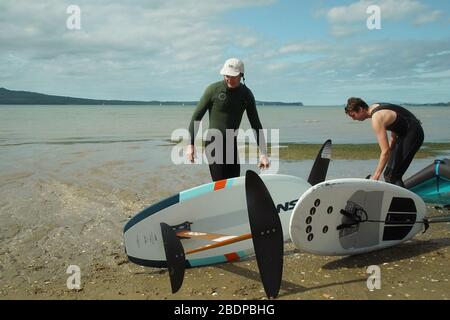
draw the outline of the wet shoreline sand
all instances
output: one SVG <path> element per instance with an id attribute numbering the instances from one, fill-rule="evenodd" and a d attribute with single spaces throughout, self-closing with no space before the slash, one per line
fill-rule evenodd
<path id="1" fill-rule="evenodd" d="M 361 160 L 378 159 L 380 150 L 378 144 L 372 143 L 374 144 L 332 144 L 332 160 Z M 280 159 L 283 160 L 297 161 L 309 159 L 313 159 L 321 146 L 320 144 L 302 144 L 290 143 L 288 144 L 280 143 Z M 450 143 L 431 143 L 425 142 L 415 156 L 415 159 L 421 159 L 433 157 L 438 157 L 444 154 L 448 154 L 450 151 Z"/>
<path id="2" fill-rule="evenodd" d="M 122 239 L 123 226 L 135 214 L 149 205 L 180 191 L 210 181 L 206 166 L 175 166 L 148 159 L 150 149 L 137 143 L 125 147 L 119 153 L 116 146 L 107 145 L 76 148 L 72 146 L 51 146 L 40 153 L 34 153 L 34 160 L 11 160 L 0 173 L 0 299 L 147 299 L 154 300 L 237 299 L 266 299 L 258 274 L 254 257 L 239 262 L 186 270 L 184 285 L 178 293 L 172 295 L 166 269 L 140 267 L 128 261 L 123 248 Z M 360 299 L 450 299 L 449 267 L 450 223 L 433 224 L 429 230 L 398 246 L 369 254 L 347 257 L 322 257 L 298 251 L 291 243 L 285 243 L 284 273 L 279 299 L 349 300 Z M 367 268 L 371 265 L 378 265 L 381 270 L 381 290 L 367 290 Z M 70 265 L 78 265 L 81 271 L 81 290 L 69 290 L 66 284 L 70 274 L 65 273 Z M 432 215 L 449 214 L 449 210 L 437 209 L 430 205 L 429 211 Z M 168 148 L 161 147 L 162 154 L 168 154 Z M 310 167 L 308 162 L 299 165 Z"/>

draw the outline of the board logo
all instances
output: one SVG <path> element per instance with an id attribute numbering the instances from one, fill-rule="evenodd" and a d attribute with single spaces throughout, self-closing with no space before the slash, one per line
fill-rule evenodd
<path id="1" fill-rule="evenodd" d="M 276 208 L 279 214 L 281 213 L 281 209 L 282 210 L 285 212 L 292 210 L 293 210 L 298 200 L 299 199 L 296 199 L 289 202 L 285 202 L 284 204 L 277 204 Z"/>

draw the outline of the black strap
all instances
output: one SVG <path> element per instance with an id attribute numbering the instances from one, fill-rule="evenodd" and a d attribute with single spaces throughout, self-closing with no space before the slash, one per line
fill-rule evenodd
<path id="1" fill-rule="evenodd" d="M 366 211 L 361 207 L 355 203 L 351 201 L 348 201 L 345 209 L 340 209 L 340 213 L 349 219 L 351 220 L 338 226 L 337 225 L 337 230 L 339 230 L 351 227 L 355 225 L 357 225 L 362 222 L 368 221 L 368 216 Z"/>
<path id="2" fill-rule="evenodd" d="M 358 225 L 359 223 L 360 222 L 355 222 L 353 223 L 342 224 L 338 226 L 337 225 L 337 230 L 339 230 L 349 228 L 355 225 Z"/>

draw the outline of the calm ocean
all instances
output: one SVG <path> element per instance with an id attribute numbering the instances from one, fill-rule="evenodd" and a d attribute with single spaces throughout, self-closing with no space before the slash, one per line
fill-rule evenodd
<path id="1" fill-rule="evenodd" d="M 167 143 L 175 129 L 187 129 L 194 107 L 180 106 L 161 107 L 157 106 L 0 106 L 0 173 L 32 168 L 39 164 L 39 168 L 50 170 L 80 170 L 83 165 L 110 160 L 128 162 L 135 162 L 135 169 L 145 172 L 161 166 L 173 166 L 170 158 L 171 146 Z M 345 115 L 342 107 L 293 107 L 259 106 L 258 110 L 263 127 L 267 129 L 278 129 L 280 142 L 305 143 L 321 143 L 331 137 L 333 144 L 352 143 L 376 143 L 369 121 L 361 122 L 354 121 Z M 426 142 L 450 142 L 450 107 L 411 107 L 410 109 L 423 123 Z M 333 168 L 329 167 L 331 177 L 350 176 L 356 172 L 362 177 L 375 166 L 376 161 L 334 161 Z M 281 165 L 279 172 L 303 176 L 307 175 L 310 167 L 307 160 L 304 166 L 287 162 Z M 411 171 L 429 164 L 430 158 L 412 162 Z M 250 127 L 245 114 L 241 126 L 244 130 Z M 207 115 L 204 116 L 203 129 L 208 127 Z"/>
<path id="2" fill-rule="evenodd" d="M 149 106 L 0 106 L 0 145 L 44 143 L 75 143 L 129 141 L 134 140 L 169 140 L 174 129 L 187 128 L 194 107 L 172 106 L 163 107 Z M 267 129 L 279 129 L 280 137 L 280 142 L 307 143 L 321 143 L 330 137 L 335 144 L 346 143 L 375 143 L 369 121 L 361 122 L 353 121 L 343 113 L 343 107 L 294 107 L 260 106 L 258 110 L 263 127 Z M 450 142 L 450 107 L 411 107 L 410 110 L 422 121 L 425 133 L 425 142 Z M 242 129 L 250 128 L 246 115 L 243 116 Z M 207 115 L 205 115 L 203 128 L 207 127 Z"/>

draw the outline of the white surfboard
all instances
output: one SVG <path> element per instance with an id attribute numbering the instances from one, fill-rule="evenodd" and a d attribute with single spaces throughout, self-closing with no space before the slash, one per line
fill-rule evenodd
<path id="1" fill-rule="evenodd" d="M 132 262 L 142 265 L 154 267 L 166 267 L 166 257 L 161 232 L 160 223 L 165 223 L 171 226 L 176 226 L 188 222 L 189 230 L 183 231 L 188 239 L 179 234 L 185 252 L 215 242 L 222 242 L 237 236 L 250 232 L 245 194 L 245 176 L 206 184 L 184 191 L 149 207 L 138 214 L 129 221 L 124 228 L 124 243 L 127 255 Z M 284 232 L 284 240 L 289 240 L 289 222 L 292 211 L 298 199 L 311 185 L 306 181 L 295 176 L 272 174 L 262 174 L 261 177 L 271 195 L 279 214 Z M 207 265 L 238 260 L 254 253 L 252 239 L 245 240 L 192 254 L 186 255 L 186 263 L 187 267 Z M 184 229 L 182 225 L 178 230 Z"/>
<path id="2" fill-rule="evenodd" d="M 423 229 L 423 219 L 426 213 L 426 205 L 420 197 L 409 190 L 384 182 L 362 179 L 338 179 L 323 182 L 312 187 L 301 196 L 294 209 L 290 222 L 290 235 L 295 246 L 301 250 L 321 255 L 353 255 L 393 246 L 411 238 Z"/>

